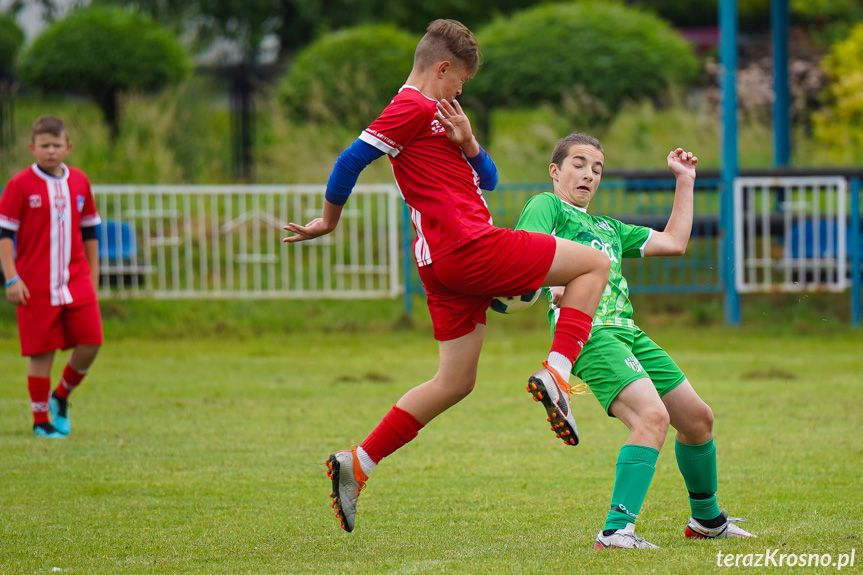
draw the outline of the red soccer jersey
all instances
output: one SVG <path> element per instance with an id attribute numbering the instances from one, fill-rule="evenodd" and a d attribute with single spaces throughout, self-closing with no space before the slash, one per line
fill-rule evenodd
<path id="1" fill-rule="evenodd" d="M 468 162 L 460 147 L 449 140 L 441 123 L 435 118 L 436 101 L 425 96 L 414 87 L 405 85 L 377 119 L 360 135 L 360 139 L 389 155 L 396 181 L 402 196 L 410 208 L 412 222 L 416 231 L 414 250 L 417 265 L 423 266 L 459 247 L 462 243 L 475 239 L 491 230 L 492 218 L 479 186 L 479 177 Z"/>
<path id="2" fill-rule="evenodd" d="M 81 228 L 95 226 L 101 222 L 92 194 L 89 180 L 82 171 L 63 165 L 64 175 L 58 179 L 46 174 L 34 165 L 15 175 L 0 196 L 0 226 L 16 233 L 16 267 L 19 275 L 26 284 L 31 296 L 28 305 L 51 306 L 86 303 L 97 299 L 82 241 Z"/>

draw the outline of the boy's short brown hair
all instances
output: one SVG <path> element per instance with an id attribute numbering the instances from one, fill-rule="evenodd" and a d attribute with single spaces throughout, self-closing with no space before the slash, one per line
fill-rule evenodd
<path id="1" fill-rule="evenodd" d="M 479 66 L 481 57 L 477 39 L 469 29 L 458 21 L 449 19 L 439 19 L 430 23 L 425 34 L 418 44 L 415 52 L 414 67 L 423 69 L 438 62 L 455 58 L 467 66 L 470 71 L 470 77 L 474 76 Z"/>
<path id="2" fill-rule="evenodd" d="M 33 126 L 31 141 L 35 141 L 36 136 L 43 134 L 47 134 L 59 137 L 65 135 L 68 140 L 68 133 L 65 125 L 63 121 L 56 117 L 50 116 L 42 116 L 36 120 Z"/>
<path id="3" fill-rule="evenodd" d="M 558 141 L 554 149 L 552 156 L 552 163 L 560 167 L 568 155 L 570 150 L 573 145 L 585 145 L 594 147 L 600 152 L 604 154 L 602 147 L 599 140 L 587 134 L 581 133 L 573 133 Z"/>

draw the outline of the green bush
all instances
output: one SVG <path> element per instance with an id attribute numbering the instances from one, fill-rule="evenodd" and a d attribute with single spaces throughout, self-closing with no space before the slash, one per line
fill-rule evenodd
<path id="1" fill-rule="evenodd" d="M 74 92 L 86 94 L 96 100 L 115 138 L 119 127 L 119 94 L 132 90 L 157 91 L 184 78 L 190 68 L 188 58 L 183 48 L 168 30 L 147 17 L 136 12 L 114 8 L 95 7 L 75 11 L 43 32 L 21 57 L 19 69 L 23 81 L 47 92 Z"/>
<path id="2" fill-rule="evenodd" d="M 816 138 L 833 151 L 835 155 L 843 155 L 847 149 L 863 149 L 863 74 L 863 22 L 854 27 L 846 40 L 836 43 L 822 62 L 822 67 L 829 81 L 824 93 L 825 107 L 813 115 L 813 127 Z"/>
<path id="3" fill-rule="evenodd" d="M 297 120 L 340 124 L 361 130 L 374 119 L 396 93 L 411 71 L 414 51 L 419 38 L 388 25 L 368 25 L 348 29 L 325 35 L 300 52 L 289 72 L 280 83 L 279 94 L 291 118 Z"/>
<path id="4" fill-rule="evenodd" d="M 8 74 L 14 66 L 16 54 L 24 42 L 24 33 L 12 17 L 4 14 L 0 14 L 0 76 Z"/>
<path id="5" fill-rule="evenodd" d="M 659 97 L 673 84 L 689 84 L 696 78 L 698 64 L 690 44 L 656 16 L 612 2 L 581 2 L 572 4 L 548 5 L 520 12 L 507 19 L 499 18 L 477 33 L 485 61 L 476 78 L 465 87 L 466 94 L 475 95 L 489 107 L 504 106 L 532 107 L 542 102 L 559 103 L 573 97 L 589 102 L 591 116 L 610 117 L 625 101 Z"/>
<path id="6" fill-rule="evenodd" d="M 809 32 L 811 36 L 821 43 L 828 45 L 846 38 L 854 24 L 863 20 L 863 4 L 858 0 L 791 0 L 790 15 L 792 25 L 802 28 Z"/>

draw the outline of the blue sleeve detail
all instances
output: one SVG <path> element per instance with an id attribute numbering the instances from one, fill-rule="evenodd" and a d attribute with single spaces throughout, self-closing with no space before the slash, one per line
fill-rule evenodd
<path id="1" fill-rule="evenodd" d="M 347 148 L 342 152 L 336 161 L 327 183 L 325 196 L 326 200 L 335 205 L 344 205 L 356 184 L 359 174 L 373 161 L 383 156 L 384 152 L 358 138 Z"/>
<path id="2" fill-rule="evenodd" d="M 468 161 L 479 176 L 480 181 L 479 184 L 481 189 L 488 191 L 494 190 L 498 182 L 498 175 L 496 166 L 491 158 L 484 149 L 480 148 L 480 153 L 476 156 L 467 158 Z"/>

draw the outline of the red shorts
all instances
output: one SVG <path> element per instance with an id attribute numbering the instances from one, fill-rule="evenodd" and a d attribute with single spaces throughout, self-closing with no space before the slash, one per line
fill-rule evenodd
<path id="1" fill-rule="evenodd" d="M 441 341 L 452 340 L 472 332 L 478 323 L 486 324 L 486 311 L 493 298 L 499 296 L 517 296 L 540 288 L 551 266 L 556 250 L 556 240 L 552 235 L 499 228 L 472 241 L 428 265 L 417 268 L 427 294 L 427 302 L 433 325 L 435 339 Z"/>
<path id="2" fill-rule="evenodd" d="M 23 356 L 37 355 L 54 351 L 58 349 L 67 349 L 80 345 L 101 345 L 103 341 L 102 322 L 98 302 L 94 300 L 87 304 L 71 306 L 17 306 L 19 334 Z"/>

